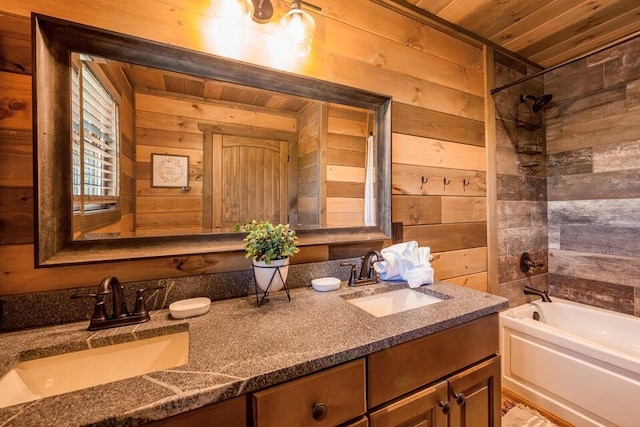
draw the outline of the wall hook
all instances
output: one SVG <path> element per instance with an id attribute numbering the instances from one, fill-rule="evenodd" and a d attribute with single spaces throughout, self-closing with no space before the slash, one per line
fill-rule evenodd
<path id="1" fill-rule="evenodd" d="M 428 177 L 422 176 L 421 179 L 421 184 L 420 189 L 421 193 L 423 191 L 423 187 L 428 181 Z"/>
<path id="2" fill-rule="evenodd" d="M 444 182 L 443 191 L 446 190 L 446 186 L 450 184 L 452 182 L 449 180 L 445 177 L 444 179 L 443 177 L 443 184 Z"/>
<path id="3" fill-rule="evenodd" d="M 463 179 L 463 191 L 467 192 L 466 191 L 466 187 L 470 185 L 470 181 L 469 181 L 465 179 Z"/>

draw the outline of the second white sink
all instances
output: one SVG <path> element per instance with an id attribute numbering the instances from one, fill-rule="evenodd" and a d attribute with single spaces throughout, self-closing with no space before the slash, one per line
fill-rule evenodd
<path id="1" fill-rule="evenodd" d="M 411 289 L 403 289 L 367 296 L 357 298 L 347 299 L 347 301 L 377 317 L 381 317 L 424 306 L 436 303 L 443 301 L 443 299 L 425 294 Z"/>
<path id="2" fill-rule="evenodd" d="M 32 360 L 19 363 L 0 379 L 0 408 L 48 397 L 145 374 L 186 364 L 188 360 L 189 346 L 189 332 L 181 332 L 113 345 Z"/>

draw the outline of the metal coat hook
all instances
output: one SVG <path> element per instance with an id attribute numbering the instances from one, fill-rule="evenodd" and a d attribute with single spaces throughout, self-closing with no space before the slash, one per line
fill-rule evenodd
<path id="1" fill-rule="evenodd" d="M 449 179 L 448 181 L 446 177 L 444 178 L 443 179 L 443 184 L 444 182 L 443 191 L 446 190 L 446 186 L 450 184 L 451 182 Z"/>
<path id="2" fill-rule="evenodd" d="M 420 189 L 421 193 L 423 191 L 423 187 L 428 181 L 428 177 L 422 176 L 421 179 L 421 184 Z"/>
<path id="3" fill-rule="evenodd" d="M 466 187 L 470 185 L 470 181 L 468 181 L 465 179 L 463 179 L 463 191 L 466 191 Z"/>

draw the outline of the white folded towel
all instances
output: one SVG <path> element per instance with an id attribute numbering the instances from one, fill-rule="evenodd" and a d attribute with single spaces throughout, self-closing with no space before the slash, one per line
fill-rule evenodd
<path id="1" fill-rule="evenodd" d="M 434 271 L 430 264 L 431 256 L 429 247 L 418 247 L 417 241 L 410 241 L 390 246 L 381 250 L 384 261 L 374 263 L 374 268 L 382 280 L 403 280 L 409 282 L 409 287 L 417 287 L 423 284 L 429 284 L 433 283 Z"/>

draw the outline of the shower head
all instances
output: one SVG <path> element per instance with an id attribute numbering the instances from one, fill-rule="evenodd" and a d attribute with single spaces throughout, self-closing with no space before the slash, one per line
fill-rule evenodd
<path id="1" fill-rule="evenodd" d="M 530 108 L 532 112 L 538 112 L 542 110 L 551 100 L 553 96 L 550 94 L 544 94 L 543 96 L 537 97 L 530 95 L 520 95 L 520 101 L 525 103 L 528 99 L 534 101 Z"/>

